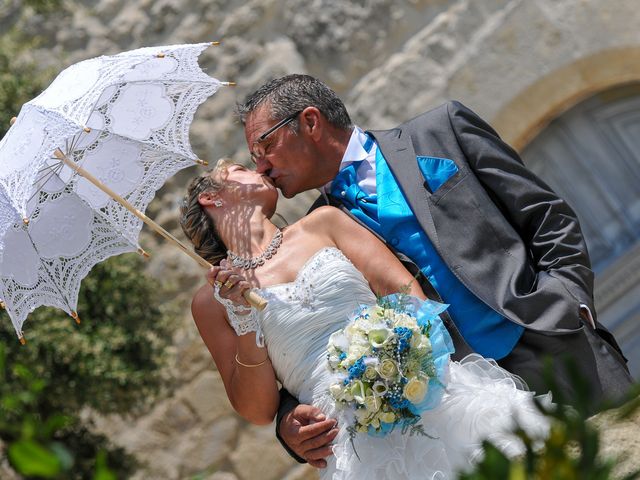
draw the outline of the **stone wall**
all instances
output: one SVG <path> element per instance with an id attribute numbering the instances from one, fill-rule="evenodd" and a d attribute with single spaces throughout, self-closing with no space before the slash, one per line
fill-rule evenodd
<path id="1" fill-rule="evenodd" d="M 211 161 L 226 155 L 241 161 L 248 159 L 242 133 L 232 114 L 233 104 L 268 79 L 295 71 L 317 75 L 335 88 L 345 100 L 356 123 L 364 127 L 386 128 L 455 97 L 492 122 L 507 140 L 522 145 L 554 115 L 607 81 L 610 85 L 640 79 L 640 62 L 625 63 L 626 58 L 637 58 L 640 45 L 640 15 L 635 0 L 480 0 L 362 0 L 350 2 L 339 0 L 92 0 L 85 2 L 67 0 L 67 12 L 50 22 L 34 15 L 21 22 L 22 30 L 45 36 L 47 44 L 31 53 L 42 64 L 62 67 L 79 60 L 143 46 L 221 40 L 223 45 L 206 50 L 200 62 L 211 75 L 238 83 L 238 87 L 224 89 L 199 109 L 192 130 L 192 142 L 198 155 Z M 141 479 L 184 479 L 202 473 L 207 480 L 290 479 L 315 478 L 310 469 L 294 464 L 274 441 L 273 427 L 251 427 L 232 412 L 219 376 L 190 319 L 187 301 L 202 280 L 202 272 L 181 254 L 146 234 L 141 243 L 153 254 L 147 270 L 154 276 L 171 279 L 186 310 L 175 340 L 176 358 L 173 368 L 176 389 L 145 416 L 136 419 L 98 418 L 99 427 L 145 462 L 148 469 L 137 476 Z M 194 168 L 171 179 L 149 208 L 150 215 L 179 236 L 176 208 L 188 179 L 198 171 Z M 303 214 L 314 196 L 310 194 L 282 204 L 281 211 L 291 222 Z M 9 8 L 18 8 L 20 0 L 6 0 Z"/>

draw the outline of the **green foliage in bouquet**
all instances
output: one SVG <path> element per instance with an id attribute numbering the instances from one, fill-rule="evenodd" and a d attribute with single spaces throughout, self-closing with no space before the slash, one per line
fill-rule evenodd
<path id="1" fill-rule="evenodd" d="M 484 442 L 485 456 L 482 462 L 477 464 L 473 472 L 461 474 L 458 480 L 492 480 L 496 479 L 511 480 L 630 480 L 640 478 L 640 469 L 623 476 L 614 475 L 616 460 L 609 458 L 604 458 L 601 452 L 600 434 L 595 426 L 587 420 L 593 410 L 587 384 L 581 377 L 575 365 L 569 362 L 567 366 L 574 381 L 573 385 L 576 395 L 572 400 L 572 407 L 551 408 L 537 403 L 538 408 L 550 421 L 550 434 L 541 446 L 524 429 L 518 428 L 514 431 L 525 445 L 526 452 L 521 458 L 510 459 L 489 442 Z M 640 407 L 640 385 L 630 392 L 617 412 L 616 416 L 619 421 L 629 419 Z M 555 383 L 548 373 L 547 377 L 550 390 L 557 391 Z M 608 409 L 621 405 L 620 402 L 603 405 L 598 410 Z M 554 400 L 563 404 L 563 399 L 554 394 Z"/>
<path id="2" fill-rule="evenodd" d="M 14 468 L 29 477 L 42 478 L 91 479 L 103 468 L 102 478 L 110 479 L 106 465 L 112 465 L 118 478 L 128 478 L 137 465 L 123 450 L 111 448 L 106 438 L 91 432 L 90 427 L 79 419 L 80 410 L 87 406 L 103 413 L 116 412 L 120 414 L 142 412 L 167 381 L 162 372 L 172 336 L 169 307 L 160 306 L 162 291 L 156 283 L 141 273 L 143 260 L 134 254 L 112 258 L 96 266 L 83 282 L 79 298 L 78 310 L 82 316 L 82 324 L 78 326 L 66 313 L 50 308 L 39 308 L 27 320 L 27 345 L 21 347 L 6 312 L 0 315 L 0 344 L 4 350 L 0 382 L 0 440 L 8 445 L 8 456 Z"/>

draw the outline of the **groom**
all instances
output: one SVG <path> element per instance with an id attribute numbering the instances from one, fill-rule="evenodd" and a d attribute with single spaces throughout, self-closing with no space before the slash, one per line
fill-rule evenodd
<path id="1" fill-rule="evenodd" d="M 429 298 L 451 304 L 443 318 L 454 340 L 457 360 L 473 351 L 496 360 L 502 367 L 524 378 L 533 391 L 546 391 L 542 373 L 544 356 L 560 359 L 565 353 L 573 359 L 590 385 L 594 406 L 604 398 L 621 396 L 631 383 L 625 360 L 611 334 L 596 321 L 593 303 L 593 275 L 581 230 L 573 210 L 543 182 L 524 167 L 516 152 L 500 140 L 494 130 L 474 113 L 457 102 L 449 102 L 390 130 L 365 132 L 353 126 L 341 99 L 323 83 L 308 75 L 290 75 L 266 83 L 238 107 L 249 149 L 259 172 L 269 176 L 287 199 L 312 188 L 322 191 L 314 206 L 330 204 L 342 209 L 381 238 L 415 275 Z M 299 403 L 284 391 L 276 429 L 282 442 L 296 459 L 322 468 L 337 430 L 334 419 L 325 419 L 317 408 Z M 572 397 L 572 382 L 561 360 L 552 364 L 559 390 L 569 402 Z"/>

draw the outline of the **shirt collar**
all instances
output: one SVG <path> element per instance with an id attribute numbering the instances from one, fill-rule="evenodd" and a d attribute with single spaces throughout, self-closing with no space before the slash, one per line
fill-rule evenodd
<path id="1" fill-rule="evenodd" d="M 365 160 L 369 153 L 365 150 L 364 146 L 368 138 L 364 131 L 357 126 L 354 126 L 346 149 L 343 156 L 339 169 L 342 170 L 352 162 Z"/>
<path id="2" fill-rule="evenodd" d="M 352 163 L 357 161 L 366 160 L 369 153 L 365 150 L 364 146 L 367 141 L 368 137 L 360 127 L 354 126 L 348 143 L 339 167 L 339 171 L 341 171 Z M 326 196 L 330 191 L 333 180 L 331 180 L 320 189 L 322 194 L 325 196 L 325 200 L 327 200 Z"/>

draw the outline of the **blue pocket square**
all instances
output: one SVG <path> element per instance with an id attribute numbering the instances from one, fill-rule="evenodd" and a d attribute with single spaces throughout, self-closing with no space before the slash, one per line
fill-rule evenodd
<path id="1" fill-rule="evenodd" d="M 458 168 L 454 161 L 449 159 L 443 158 L 423 156 L 418 156 L 417 161 L 420 169 L 430 189 L 431 193 L 433 193 L 437 190 L 450 178 L 458 171 Z"/>

